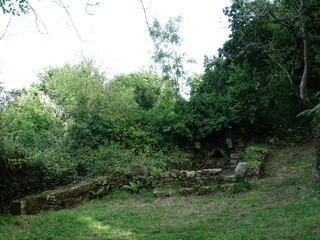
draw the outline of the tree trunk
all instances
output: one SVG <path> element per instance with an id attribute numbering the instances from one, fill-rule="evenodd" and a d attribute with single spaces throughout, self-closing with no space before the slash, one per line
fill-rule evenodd
<path id="1" fill-rule="evenodd" d="M 303 40 L 303 50 L 304 68 L 300 83 L 299 90 L 300 99 L 302 100 L 303 104 L 307 106 L 308 108 L 312 107 L 308 97 L 307 90 L 307 86 L 309 77 L 310 69 L 310 48 L 309 35 L 307 27 L 305 12 L 304 4 L 304 0 L 301 0 L 300 3 L 299 10 L 298 10 L 301 27 L 302 36 Z"/>
<path id="2" fill-rule="evenodd" d="M 316 151 L 316 155 L 314 163 L 314 166 L 312 172 L 315 177 L 319 180 L 320 180 L 320 145 L 318 142 L 317 144 Z"/>

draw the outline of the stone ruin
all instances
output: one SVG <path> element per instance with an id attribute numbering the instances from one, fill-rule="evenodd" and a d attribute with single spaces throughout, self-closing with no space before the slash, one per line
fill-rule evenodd
<path id="1" fill-rule="evenodd" d="M 224 142 L 220 142 L 215 144 L 209 141 L 205 142 L 196 142 L 195 145 L 196 156 L 195 164 L 200 167 L 217 167 L 227 169 L 234 169 L 238 163 L 242 161 L 244 156 L 244 151 L 247 145 L 240 138 L 232 140 L 231 138 L 226 138 Z"/>
<path id="2" fill-rule="evenodd" d="M 264 160 L 260 163 L 254 166 L 247 166 L 247 163 L 242 162 L 244 155 L 245 145 L 240 139 L 233 141 L 227 137 L 224 146 L 217 147 L 207 144 L 203 148 L 199 142 L 195 144 L 196 151 L 200 160 L 196 163 L 194 167 L 198 164 L 202 168 L 191 168 L 191 170 L 182 170 L 172 169 L 168 171 L 156 174 L 152 174 L 144 169 L 142 169 L 138 166 L 131 174 L 119 172 L 114 172 L 108 176 L 101 177 L 77 184 L 72 186 L 44 192 L 21 199 L 13 201 L 10 211 L 13 214 L 32 214 L 49 210 L 57 210 L 70 207 L 78 204 L 84 201 L 104 196 L 111 192 L 122 188 L 131 182 L 139 183 L 141 188 L 146 189 L 153 189 L 157 186 L 170 187 L 183 187 L 178 194 L 181 196 L 186 196 L 196 194 L 201 195 L 212 194 L 218 191 L 228 191 L 232 190 L 237 181 L 243 181 L 245 177 L 260 176 L 261 172 L 261 168 Z M 162 198 L 171 196 L 172 192 L 155 190 L 153 196 Z"/>

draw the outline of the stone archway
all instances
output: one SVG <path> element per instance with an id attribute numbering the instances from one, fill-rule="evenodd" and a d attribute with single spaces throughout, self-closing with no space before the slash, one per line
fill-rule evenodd
<path id="1" fill-rule="evenodd" d="M 223 150 L 218 149 L 214 149 L 213 154 L 213 158 L 223 158 L 224 157 Z"/>

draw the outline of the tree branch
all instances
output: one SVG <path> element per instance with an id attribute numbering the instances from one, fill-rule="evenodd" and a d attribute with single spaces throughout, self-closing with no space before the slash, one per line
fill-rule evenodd
<path id="1" fill-rule="evenodd" d="M 94 14 L 89 12 L 88 8 L 91 7 L 96 6 L 100 4 L 100 2 L 92 3 L 90 3 L 90 0 L 87 0 L 86 7 L 85 9 L 87 14 L 92 16 L 96 14 Z"/>
<path id="2" fill-rule="evenodd" d="M 11 13 L 8 21 L 4 31 L 2 35 L 0 36 L 0 40 L 2 40 L 5 36 L 9 28 L 12 18 L 13 14 Z"/>
<path id="3" fill-rule="evenodd" d="M 36 10 L 28 3 L 27 4 L 28 6 L 31 10 L 35 17 L 35 22 L 37 29 L 40 34 L 48 34 L 48 31 L 46 26 L 43 21 L 42 21 L 40 16 Z M 44 27 L 45 32 L 42 32 L 40 28 L 40 25 L 42 25 L 43 29 Z"/>
<path id="4" fill-rule="evenodd" d="M 143 0 L 140 0 L 141 5 L 144 13 L 146 25 L 147 25 L 149 32 L 153 33 L 152 32 L 152 30 L 149 24 L 148 17 L 147 16 L 146 9 L 144 5 Z"/>

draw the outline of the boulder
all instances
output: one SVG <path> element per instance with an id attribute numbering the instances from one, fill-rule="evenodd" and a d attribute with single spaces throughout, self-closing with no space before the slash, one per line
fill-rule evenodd
<path id="1" fill-rule="evenodd" d="M 179 170 L 172 169 L 170 172 L 171 177 L 176 178 L 180 177 L 181 174 Z"/>
<path id="2" fill-rule="evenodd" d="M 240 159 L 241 158 L 241 154 L 239 153 L 231 153 L 230 156 L 230 158 L 235 159 Z"/>
<path id="3" fill-rule="evenodd" d="M 216 168 L 212 169 L 203 169 L 202 172 L 204 173 L 208 173 L 212 175 L 214 175 L 218 174 L 222 172 L 222 168 Z"/>
<path id="4" fill-rule="evenodd" d="M 230 149 L 234 148 L 233 147 L 232 139 L 231 138 L 227 138 L 226 141 L 227 147 Z"/>
<path id="5" fill-rule="evenodd" d="M 235 175 L 225 175 L 227 176 L 223 176 L 223 181 L 230 183 L 235 182 L 236 182 L 236 180 Z"/>
<path id="6" fill-rule="evenodd" d="M 189 178 L 194 178 L 196 174 L 196 171 L 187 171 L 186 173 L 186 177 Z"/>
<path id="7" fill-rule="evenodd" d="M 236 167 L 235 170 L 235 177 L 237 181 L 242 181 L 245 177 L 247 170 L 248 167 L 246 162 L 239 162 Z"/>

